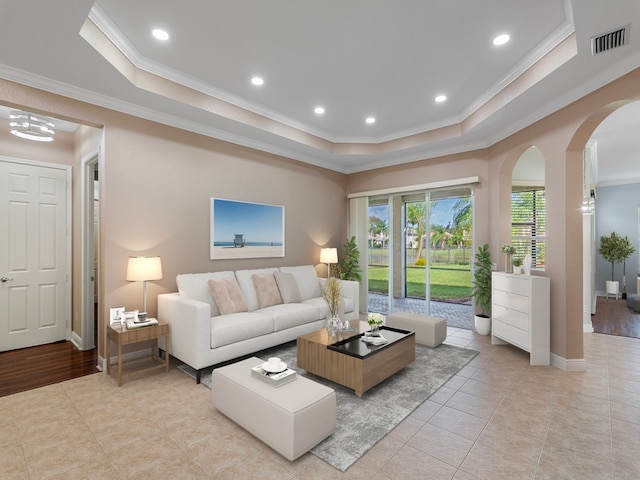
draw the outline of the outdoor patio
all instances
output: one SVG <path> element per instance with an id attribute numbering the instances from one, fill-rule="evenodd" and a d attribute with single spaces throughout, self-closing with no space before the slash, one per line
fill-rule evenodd
<path id="1" fill-rule="evenodd" d="M 473 330 L 473 309 L 471 303 L 463 304 L 432 301 L 430 303 L 431 315 L 444 317 L 447 321 L 447 326 Z M 394 298 L 394 311 L 403 311 L 426 314 L 426 304 L 425 300 L 413 298 Z M 368 311 L 384 313 L 388 312 L 388 297 L 384 295 L 368 293 Z"/>

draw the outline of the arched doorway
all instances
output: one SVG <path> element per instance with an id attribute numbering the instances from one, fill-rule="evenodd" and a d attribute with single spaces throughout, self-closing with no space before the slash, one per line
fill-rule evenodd
<path id="1" fill-rule="evenodd" d="M 640 127 L 640 102 L 632 101 L 614 102 L 593 115 L 594 126 L 586 143 L 583 155 L 583 258 L 584 331 L 592 331 L 591 317 L 598 319 L 597 332 L 638 337 L 634 313 L 626 308 L 626 302 L 612 298 L 612 304 L 605 296 L 605 280 L 619 281 L 619 292 L 624 295 L 638 293 L 637 275 L 640 269 L 638 252 L 639 248 L 640 170 L 636 157 L 640 144 L 637 132 Z M 614 231 L 621 237 L 627 237 L 635 251 L 625 261 L 615 265 L 612 279 L 612 265 L 601 257 L 597 252 L 600 236 L 609 235 Z M 608 324 L 602 325 L 605 316 Z"/>

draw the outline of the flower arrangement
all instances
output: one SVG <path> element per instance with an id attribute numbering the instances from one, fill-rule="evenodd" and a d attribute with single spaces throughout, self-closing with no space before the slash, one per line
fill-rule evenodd
<path id="1" fill-rule="evenodd" d="M 383 321 L 383 316 L 379 313 L 369 313 L 367 319 L 367 323 L 371 326 L 378 326 L 382 325 Z"/>
<path id="2" fill-rule="evenodd" d="M 336 317 L 338 313 L 339 306 L 342 294 L 342 289 L 340 279 L 333 277 L 329 277 L 327 280 L 322 292 L 323 297 L 327 303 L 331 317 Z"/>
<path id="3" fill-rule="evenodd" d="M 516 267 L 521 267 L 523 263 L 523 259 L 517 257 L 513 259 L 513 265 Z"/>
<path id="4" fill-rule="evenodd" d="M 513 245 L 509 244 L 503 244 L 501 247 L 501 251 L 507 255 L 510 256 L 515 254 L 516 253 L 516 249 Z"/>
<path id="5" fill-rule="evenodd" d="M 379 330 L 379 329 L 383 322 L 383 316 L 379 313 L 369 313 L 367 317 L 367 322 L 370 327 L 370 331 L 365 333 L 365 335 L 377 337 L 377 336 L 381 336 Z"/>

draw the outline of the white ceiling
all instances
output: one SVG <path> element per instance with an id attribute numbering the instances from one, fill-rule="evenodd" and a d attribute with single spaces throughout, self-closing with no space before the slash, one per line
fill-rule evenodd
<path id="1" fill-rule="evenodd" d="M 326 0 L 319 2 L 284 0 L 250 0 L 179 2 L 168 0 L 67 0 L 60 2 L 0 0 L 0 77 L 164 123 L 347 173 L 489 146 L 631 70 L 640 67 L 640 3 L 636 0 L 482 0 L 431 1 L 417 0 Z M 593 57 L 590 51 L 590 37 L 630 24 L 630 44 Z M 172 37 L 162 44 L 149 35 L 153 27 L 165 28 Z M 499 33 L 509 33 L 512 41 L 501 47 L 492 46 L 491 41 Z M 607 141 L 598 139 L 599 165 L 607 164 L 603 157 Z M 253 75 L 262 75 L 266 84 L 257 88 L 249 82 Z M 545 71 L 534 74 L 528 68 L 541 59 Z M 561 44 L 566 57 L 560 62 L 552 48 Z M 315 105 L 323 105 L 327 112 L 321 117 L 312 112 Z M 438 105 L 433 100 L 437 94 L 446 94 L 449 100 Z M 363 121 L 371 114 L 378 120 L 371 126 Z M 621 133 L 615 125 L 609 133 Z"/>

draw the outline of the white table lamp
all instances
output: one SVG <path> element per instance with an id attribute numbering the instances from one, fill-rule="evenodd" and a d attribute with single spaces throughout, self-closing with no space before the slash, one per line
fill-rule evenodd
<path id="1" fill-rule="evenodd" d="M 337 248 L 322 248 L 320 254 L 320 263 L 327 264 L 327 278 L 331 277 L 330 272 L 330 264 L 337 264 L 338 262 Z"/>
<path id="2" fill-rule="evenodd" d="M 146 312 L 146 282 L 152 280 L 159 280 L 163 278 L 161 262 L 161 258 L 158 256 L 150 256 L 146 257 L 129 257 L 126 278 L 127 281 L 143 281 L 143 311 Z"/>

